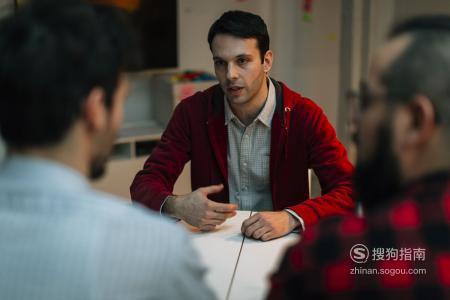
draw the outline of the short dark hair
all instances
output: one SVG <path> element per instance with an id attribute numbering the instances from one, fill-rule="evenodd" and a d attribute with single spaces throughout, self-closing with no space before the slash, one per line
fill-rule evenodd
<path id="1" fill-rule="evenodd" d="M 209 48 L 212 50 L 212 42 L 215 36 L 219 34 L 228 34 L 236 37 L 245 38 L 256 38 L 262 61 L 263 62 L 265 53 L 269 50 L 270 42 L 269 36 L 266 24 L 260 16 L 247 12 L 236 10 L 226 12 L 218 19 L 213 23 L 209 30 L 208 37 Z"/>
<path id="2" fill-rule="evenodd" d="M 128 29 L 119 17 L 119 13 L 112 7 L 94 6 L 82 0 L 35 0 L 22 7 L 13 15 L 0 21 L 0 132 L 7 145 L 19 148 L 34 146 L 48 146 L 56 144 L 61 141 L 75 121 L 80 118 L 84 99 L 95 86 L 104 88 L 106 95 L 106 106 L 110 107 L 112 94 L 116 88 L 120 73 L 127 67 L 132 36 L 128 34 Z"/>
<path id="3" fill-rule="evenodd" d="M 443 125 L 450 126 L 450 36 L 450 16 L 446 15 L 431 15 L 415 17 L 407 20 L 395 26 L 390 33 L 388 37 L 389 40 L 405 35 L 411 36 L 411 40 L 404 51 L 400 54 L 385 72 L 382 77 L 382 82 L 386 88 L 389 98 L 393 100 L 408 102 L 415 94 L 423 94 L 430 98 L 435 108 L 436 116 L 436 123 L 442 123 Z"/>

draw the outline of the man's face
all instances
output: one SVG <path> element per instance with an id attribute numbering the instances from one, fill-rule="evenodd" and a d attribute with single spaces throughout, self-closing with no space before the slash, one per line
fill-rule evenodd
<path id="1" fill-rule="evenodd" d="M 402 182 L 398 144 L 399 137 L 397 133 L 399 112 L 401 111 L 398 105 L 391 103 L 386 96 L 386 91 L 381 81 L 381 76 L 395 59 L 403 50 L 409 41 L 402 38 L 397 38 L 383 46 L 374 58 L 369 75 L 368 85 L 362 89 L 362 93 L 358 123 L 358 156 L 355 174 L 355 187 L 358 198 L 364 205 L 366 209 L 381 205 L 397 194 Z"/>
<path id="2" fill-rule="evenodd" d="M 262 63 L 260 52 L 257 44 L 257 40 L 253 38 L 246 39 L 232 36 L 227 34 L 217 34 L 212 41 L 212 51 L 214 63 L 215 73 L 224 92 L 231 106 L 235 108 L 248 104 L 255 100 L 258 101 L 261 97 L 265 97 L 263 85 L 266 85 L 266 73 L 270 70 L 272 61 L 272 54 L 270 50 L 265 54 L 264 60 Z"/>
<path id="3" fill-rule="evenodd" d="M 107 126 L 104 131 L 98 134 L 98 137 L 95 143 L 95 153 L 91 156 L 90 171 L 90 179 L 98 179 L 104 174 L 107 162 L 110 156 L 118 131 L 122 123 L 123 117 L 123 106 L 128 93 L 128 80 L 126 75 L 122 75 L 119 80 L 117 87 L 112 97 L 112 103 L 110 109 L 108 110 L 108 115 Z"/>
<path id="4" fill-rule="evenodd" d="M 392 112 L 386 103 L 386 99 L 380 98 L 373 96 L 372 103 L 367 103 L 367 106 L 361 110 L 360 117 L 358 135 L 358 155 L 355 173 L 355 187 L 358 201 L 363 203 L 364 207 L 367 209 L 382 205 L 392 197 L 396 195 L 401 183 L 400 169 L 398 156 L 394 149 L 394 135 L 392 131 Z"/>

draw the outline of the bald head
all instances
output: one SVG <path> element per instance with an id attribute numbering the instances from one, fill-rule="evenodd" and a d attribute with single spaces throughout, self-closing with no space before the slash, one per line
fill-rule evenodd
<path id="1" fill-rule="evenodd" d="M 450 16 L 425 16 L 412 19 L 400 24 L 393 29 L 388 39 L 375 55 L 369 77 L 374 87 L 385 92 L 389 101 L 394 102 L 408 103 L 417 95 L 424 95 L 430 100 L 435 109 L 436 125 L 445 127 L 445 131 L 450 132 Z"/>
<path id="2" fill-rule="evenodd" d="M 413 38 L 409 35 L 405 34 L 403 35 L 389 40 L 382 45 L 375 53 L 373 57 L 371 62 L 371 66 L 369 72 L 369 84 L 371 89 L 375 91 L 384 92 L 385 88 L 381 81 L 382 76 L 387 72 L 392 64 L 400 55 L 404 53 L 405 50 L 410 44 Z"/>

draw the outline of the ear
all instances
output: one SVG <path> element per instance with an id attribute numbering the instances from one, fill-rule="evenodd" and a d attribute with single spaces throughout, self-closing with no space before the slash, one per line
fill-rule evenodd
<path id="1" fill-rule="evenodd" d="M 412 144 L 417 145 L 426 143 L 432 136 L 436 128 L 435 117 L 436 112 L 434 107 L 430 99 L 426 96 L 422 94 L 417 94 L 412 100 L 408 106 L 410 115 L 411 115 L 409 127 L 409 139 Z"/>
<path id="2" fill-rule="evenodd" d="M 98 87 L 94 87 L 89 93 L 85 100 L 83 114 L 84 120 L 86 123 L 86 127 L 92 132 L 96 132 L 100 130 L 106 126 L 107 120 L 107 113 L 105 105 L 105 93 L 103 89 Z"/>
<path id="3" fill-rule="evenodd" d="M 270 50 L 269 50 L 265 53 L 264 58 L 263 65 L 264 71 L 267 75 L 268 74 L 272 67 L 273 59 L 273 52 Z"/>

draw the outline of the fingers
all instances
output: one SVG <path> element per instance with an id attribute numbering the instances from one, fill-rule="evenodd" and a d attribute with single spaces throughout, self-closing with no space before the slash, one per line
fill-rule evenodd
<path id="1" fill-rule="evenodd" d="M 272 239 L 276 237 L 273 236 L 273 233 L 270 231 L 268 232 L 263 235 L 262 234 L 261 240 L 263 241 L 267 241 Z"/>
<path id="2" fill-rule="evenodd" d="M 217 213 L 209 210 L 205 212 L 204 220 L 213 220 L 213 219 L 222 221 L 222 222 L 226 220 L 227 219 L 225 214 Z"/>
<path id="3" fill-rule="evenodd" d="M 213 201 L 209 200 L 208 204 L 208 208 L 206 212 L 205 213 L 204 218 L 207 220 L 213 219 L 214 220 L 219 220 L 223 222 L 227 219 L 236 215 L 237 214 L 236 209 L 237 208 L 235 204 L 227 204 L 217 203 Z"/>
<path id="4" fill-rule="evenodd" d="M 263 241 L 266 241 L 274 238 L 273 229 L 270 225 L 266 224 L 261 220 L 260 220 L 247 227 L 245 231 L 243 232 L 245 236 L 255 239 L 259 239 Z"/>
<path id="5" fill-rule="evenodd" d="M 202 231 L 206 231 L 205 232 L 214 230 L 216 227 L 216 225 L 208 224 L 206 225 L 201 226 L 198 228 Z"/>
<path id="6" fill-rule="evenodd" d="M 213 219 L 221 220 L 223 222 L 228 218 L 235 215 L 236 213 L 237 212 L 231 213 L 219 213 L 212 210 L 209 210 L 205 212 L 205 217 L 204 217 L 206 220 Z"/>
<path id="7" fill-rule="evenodd" d="M 206 225 L 210 224 L 215 225 L 220 225 L 225 222 L 226 219 L 218 218 L 205 218 L 201 220 L 201 225 Z"/>
<path id="8" fill-rule="evenodd" d="M 220 225 L 225 222 L 227 218 L 227 214 L 217 213 L 216 213 L 212 211 L 207 211 L 204 218 L 200 221 L 200 225 L 199 228 L 203 231 L 210 231 L 215 229 L 217 225 Z"/>
<path id="9" fill-rule="evenodd" d="M 212 210 L 218 213 L 222 213 L 233 214 L 233 216 L 236 214 L 237 206 L 236 204 L 232 204 L 218 203 L 213 201 L 212 200 L 210 204 L 212 209 Z"/>
<path id="10" fill-rule="evenodd" d="M 236 212 L 232 213 L 218 213 L 212 210 L 208 209 L 204 214 L 199 223 L 199 228 L 205 231 L 209 231 L 215 228 L 215 226 L 220 225 L 226 221 L 226 219 L 236 214 Z M 211 228 L 209 227 L 212 226 Z"/>
<path id="11" fill-rule="evenodd" d="M 274 233 L 275 233 L 273 225 L 269 222 L 259 213 L 257 213 L 249 218 L 243 222 L 241 230 L 244 235 L 250 238 L 259 239 L 263 241 L 267 241 L 272 239 L 276 237 Z"/>
<path id="12" fill-rule="evenodd" d="M 258 221 L 247 227 L 244 232 L 245 236 L 250 237 L 255 237 L 253 236 L 257 230 L 264 229 L 264 224 L 262 222 Z"/>
<path id="13" fill-rule="evenodd" d="M 267 227 L 265 221 L 264 223 L 261 217 L 258 213 L 253 216 L 252 216 L 243 222 L 241 229 L 242 232 L 245 236 L 254 238 L 258 238 L 267 232 L 270 228 Z"/>
<path id="14" fill-rule="evenodd" d="M 199 187 L 199 191 L 200 191 L 206 196 L 210 194 L 213 194 L 221 192 L 223 190 L 224 186 L 223 184 L 218 184 L 220 185 L 213 185 L 200 188 Z"/>
<path id="15" fill-rule="evenodd" d="M 263 239 L 261 238 L 265 235 L 268 235 L 271 231 L 271 229 L 269 227 L 265 226 L 262 227 L 254 231 L 254 233 L 252 235 L 253 238 L 256 239 Z"/>
<path id="16" fill-rule="evenodd" d="M 250 226 L 256 222 L 260 219 L 260 215 L 257 213 L 246 220 L 242 223 L 241 230 L 241 231 L 244 235 L 245 233 L 249 226 Z"/>
<path id="17" fill-rule="evenodd" d="M 227 219 L 236 215 L 237 204 L 230 204 L 218 203 L 208 199 L 207 195 L 221 192 L 224 187 L 222 183 L 218 185 L 212 185 L 200 188 L 190 194 L 188 199 L 189 201 L 184 207 L 184 213 L 185 219 L 188 223 L 201 229 L 201 230 L 208 231 L 213 230 L 218 225 L 222 224 Z"/>

